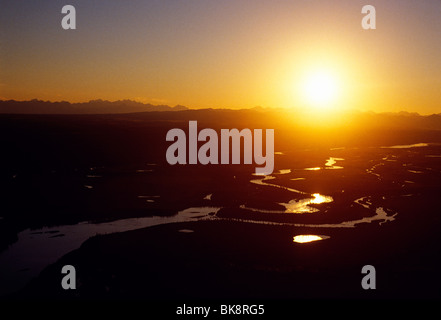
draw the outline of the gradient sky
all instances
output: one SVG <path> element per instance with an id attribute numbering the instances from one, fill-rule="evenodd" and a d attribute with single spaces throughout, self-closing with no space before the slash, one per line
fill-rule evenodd
<path id="1" fill-rule="evenodd" d="M 315 1 L 311 0 L 165 0 L 141 1 L 137 0 L 29 1 L 2 0 L 0 6 L 0 98 L 22 100 L 35 99 L 80 102 L 96 99 L 114 100 L 129 99 L 156 104 L 183 105 L 196 108 L 208 107 L 245 108 L 257 106 L 293 108 L 302 106 L 298 90 L 305 75 L 312 69 L 328 69 L 337 75 L 342 85 L 339 107 L 378 111 L 406 111 L 427 114 L 441 112 L 441 0 L 435 0 L 368 0 Z M 375 5 L 377 13 L 377 30 L 363 30 L 361 26 L 361 8 L 367 4 Z M 63 30 L 61 8 L 67 4 L 75 5 L 77 13 L 77 30 Z"/>

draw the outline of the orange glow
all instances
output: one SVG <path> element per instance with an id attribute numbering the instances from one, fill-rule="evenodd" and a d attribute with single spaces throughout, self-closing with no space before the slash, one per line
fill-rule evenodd
<path id="1" fill-rule="evenodd" d="M 34 15 L 33 22 L 19 28 L 9 27 L 4 49 L 0 54 L 3 63 L 0 75 L 0 99 L 30 100 L 35 99 L 77 102 L 99 99 L 111 101 L 129 99 L 154 104 L 183 105 L 193 108 L 250 108 L 258 106 L 292 109 L 316 117 L 329 118 L 335 111 L 360 109 L 381 112 L 411 111 L 425 114 L 438 112 L 441 98 L 439 69 L 441 46 L 436 32 L 441 29 L 437 14 L 439 7 L 423 8 L 432 19 L 417 22 L 412 8 L 400 15 L 393 15 L 394 9 L 404 10 L 399 1 L 390 5 L 390 9 L 380 8 L 383 24 L 374 31 L 363 30 L 360 25 L 360 8 L 356 5 L 337 5 L 333 1 L 303 2 L 288 1 L 276 7 L 269 1 L 258 5 L 240 1 L 226 5 L 221 1 L 206 1 L 206 5 L 199 6 L 194 2 L 173 2 L 173 10 L 164 1 L 152 7 L 150 2 L 142 2 L 129 8 L 121 4 L 109 9 L 109 14 L 98 14 L 99 9 L 90 6 L 94 13 L 87 26 L 71 32 L 65 31 L 46 16 Z M 4 26 L 15 23 L 14 13 L 28 11 L 16 9 L 12 12 L 3 12 Z M 55 11 L 47 10 L 47 16 Z M 22 39 L 35 39 L 27 42 Z"/>

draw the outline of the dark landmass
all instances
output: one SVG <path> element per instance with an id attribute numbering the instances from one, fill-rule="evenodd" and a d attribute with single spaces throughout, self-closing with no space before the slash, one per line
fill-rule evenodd
<path id="1" fill-rule="evenodd" d="M 325 230 L 330 238 L 324 241 L 301 244 L 292 243 L 293 228 L 249 224 L 234 222 L 203 222 L 165 225 L 123 233 L 95 237 L 85 242 L 80 249 L 73 251 L 45 270 L 40 277 L 29 284 L 16 298 L 65 299 L 88 299 L 95 298 L 116 299 L 183 300 L 215 300 L 240 299 L 248 301 L 263 299 L 383 299 L 423 299 L 439 297 L 439 234 L 434 226 L 427 228 L 419 223 L 413 225 L 408 222 L 380 227 L 367 225 L 353 230 Z M 64 291 L 60 285 L 60 271 L 63 265 L 76 265 L 81 285 L 74 291 Z M 361 267 L 368 264 L 374 265 L 377 271 L 377 290 L 366 291 L 361 288 Z M 298 228 L 295 233 L 323 233 L 323 230 Z M 180 229 L 192 229 L 194 233 L 181 233 Z M 423 226 L 424 232 L 417 229 Z"/>
<path id="2" fill-rule="evenodd" d="M 441 164 L 439 158 L 427 156 L 440 154 L 441 132 L 440 115 L 426 116 L 403 114 L 384 115 L 367 113 L 354 113 L 338 125 L 320 128 L 290 120 L 283 112 L 271 110 L 214 110 L 208 109 L 117 114 L 78 115 L 0 115 L 0 143 L 2 150 L 0 161 L 0 251 L 16 240 L 18 232 L 28 228 L 78 223 L 82 221 L 105 221 L 133 217 L 174 215 L 177 211 L 196 206 L 220 206 L 219 220 L 164 225 L 92 238 L 45 270 L 22 291 L 9 297 L 14 299 L 31 298 L 81 299 L 86 298 L 210 299 L 221 298 L 280 299 L 303 298 L 440 298 L 440 258 Z M 375 205 L 398 213 L 396 220 L 379 225 L 379 221 L 359 225 L 355 228 L 321 228 L 261 225 L 225 220 L 229 218 L 268 221 L 267 214 L 242 210 L 241 205 L 270 209 L 281 209 L 275 202 L 286 202 L 296 197 L 290 191 L 251 184 L 250 179 L 256 165 L 168 165 L 164 154 L 170 143 L 165 141 L 166 132 L 174 127 L 188 131 L 188 120 L 198 120 L 198 129 L 249 128 L 275 128 L 275 150 L 284 153 L 275 158 L 275 173 L 281 169 L 294 169 L 290 174 L 278 175 L 271 183 L 311 192 L 317 192 L 334 197 L 333 203 L 316 205 L 321 211 L 316 215 L 272 215 L 270 221 L 306 224 L 335 224 L 372 215 L 370 211 L 354 203 L 355 199 L 368 196 Z M 81 285 L 76 291 L 63 291 L 60 285 L 60 269 L 65 264 L 76 265 Z M 367 263 L 378 269 L 378 290 L 369 291 L 361 290 L 361 267 Z M 331 156 L 344 158 L 344 170 L 304 171 L 309 167 L 324 167 L 324 161 Z M 306 244 L 294 244 L 291 238 L 297 234 L 323 234 L 331 237 L 325 240 Z M 398 149 L 378 148 L 384 146 L 417 144 L 422 142 L 430 145 L 424 148 Z M 142 195 L 160 195 L 155 202 L 147 203 Z M 214 194 L 209 202 L 203 199 L 207 194 Z M 180 229 L 191 229 L 193 233 L 181 233 Z M 306 179 L 293 182 L 298 177 Z"/>
<path id="3" fill-rule="evenodd" d="M 136 113 L 136 117 L 142 117 L 139 113 L 147 112 L 168 111 L 184 111 L 190 109 L 181 105 L 177 105 L 173 107 L 166 105 L 154 105 L 130 100 L 108 101 L 99 99 L 81 103 L 71 103 L 66 101 L 54 102 L 35 99 L 30 101 L 0 100 L 0 114 L 32 114 L 36 115 L 40 114 L 55 115 L 104 114 L 108 115 L 113 114 L 121 114 Z M 402 112 L 394 113 L 377 113 L 370 111 L 366 112 L 352 111 L 348 111 L 342 114 L 341 121 L 337 120 L 338 126 L 342 127 L 351 127 L 361 125 L 365 127 L 380 127 L 400 129 L 440 130 L 441 126 L 441 113 L 429 115 L 421 115 L 417 113 Z M 207 109 L 198 114 L 204 120 L 216 120 L 218 117 L 231 120 L 231 115 L 240 117 L 244 114 L 279 114 L 287 114 L 286 110 L 256 107 L 251 109 L 241 110 L 217 109 Z M 152 119 L 158 118 L 171 120 L 176 119 L 181 119 L 181 114 L 174 116 L 166 115 L 154 117 L 153 115 Z M 291 114 L 292 122 L 302 127 L 306 126 Z"/>

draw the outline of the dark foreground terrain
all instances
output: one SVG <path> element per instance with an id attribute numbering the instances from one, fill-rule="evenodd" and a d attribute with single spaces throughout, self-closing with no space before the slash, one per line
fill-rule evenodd
<path id="1" fill-rule="evenodd" d="M 19 240 L 17 234 L 28 228 L 74 224 L 83 221 L 97 222 L 148 216 L 172 216 L 183 209 L 207 206 L 220 209 L 206 218 L 192 221 L 159 225 L 126 232 L 95 236 L 45 269 L 22 289 L 3 297 L 9 299 L 130 299 L 146 298 L 150 300 L 217 299 L 272 299 L 281 300 L 313 298 L 432 299 L 440 296 L 441 130 L 418 128 L 355 126 L 343 128 L 311 129 L 287 125 L 278 114 L 253 111 L 207 111 L 160 112 L 120 115 L 1 115 L 0 120 L 2 149 L 1 174 L 0 249 L 5 250 Z M 189 120 L 197 120 L 201 128 L 275 128 L 275 169 L 270 181 L 252 175 L 255 165 L 205 166 L 200 165 L 170 166 L 165 160 L 167 130 L 177 127 L 186 129 Z M 301 200 L 317 193 L 332 198 L 330 202 L 309 204 L 310 213 L 285 212 L 284 204 Z M 61 268 L 68 264 L 75 266 L 77 273 L 77 290 L 63 290 Z M 364 265 L 373 265 L 376 270 L 376 290 L 363 290 L 361 269 Z M 294 235 L 326 235 L 324 240 L 307 243 L 293 243 Z M 334 167 L 326 162 L 331 157 L 337 159 Z"/>

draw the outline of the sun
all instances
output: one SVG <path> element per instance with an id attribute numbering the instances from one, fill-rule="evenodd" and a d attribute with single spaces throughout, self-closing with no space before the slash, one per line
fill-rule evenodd
<path id="1" fill-rule="evenodd" d="M 337 101 L 340 89 L 339 81 L 338 81 L 337 77 L 330 72 L 325 70 L 317 70 L 307 74 L 302 82 L 302 86 L 301 90 L 303 97 L 304 102 L 308 105 L 316 109 L 324 110 L 333 107 Z"/>

